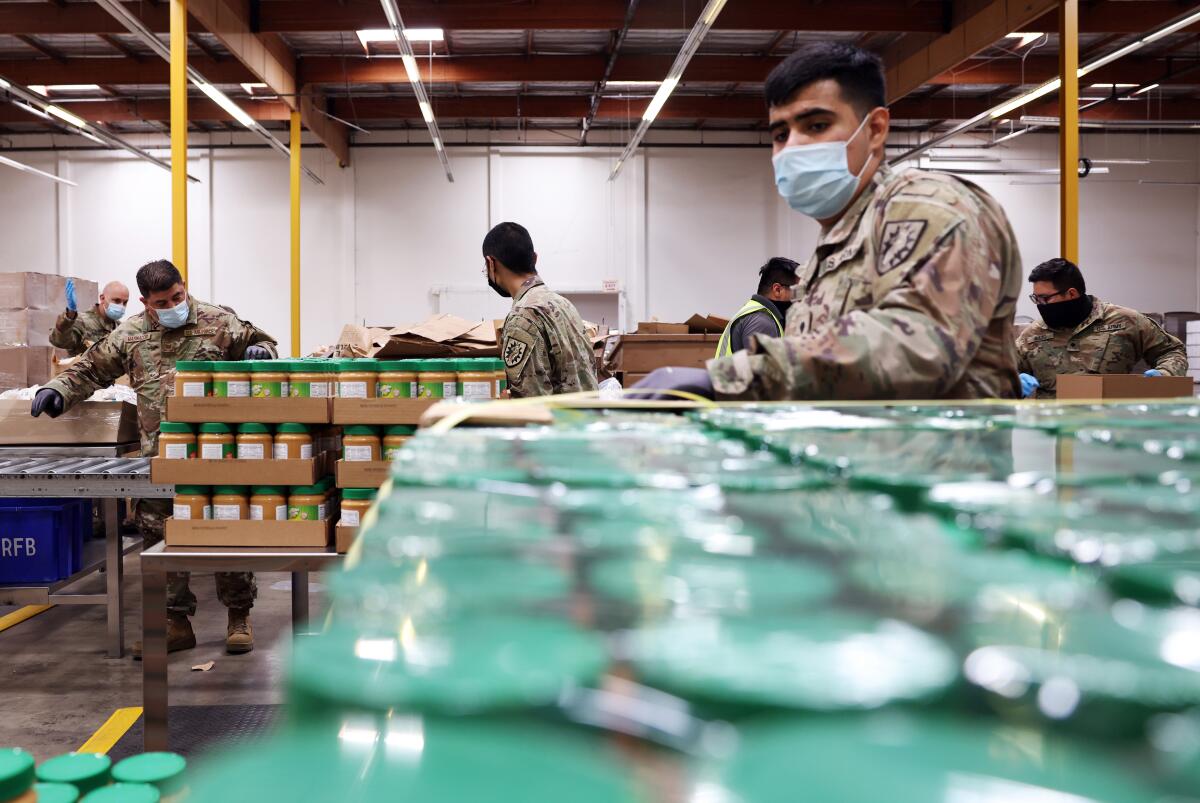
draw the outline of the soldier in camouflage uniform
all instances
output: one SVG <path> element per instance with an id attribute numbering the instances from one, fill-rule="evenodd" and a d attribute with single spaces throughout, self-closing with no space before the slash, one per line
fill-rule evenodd
<path id="1" fill-rule="evenodd" d="M 537 255 L 527 230 L 515 223 L 502 223 L 492 229 L 484 240 L 483 252 L 489 285 L 501 296 L 513 298 L 513 306 L 505 321 L 501 334 L 501 354 L 506 367 L 510 395 L 515 398 L 552 395 L 596 390 L 595 357 L 582 320 L 573 304 L 547 288 L 536 272 Z"/>
<path id="2" fill-rule="evenodd" d="M 1057 258 L 1038 265 L 1028 279 L 1034 284 L 1031 299 L 1038 307 L 1044 322 L 1035 322 L 1025 329 L 1017 340 L 1023 394 L 1041 399 L 1055 399 L 1057 374 L 1130 374 L 1141 361 L 1151 366 L 1146 375 L 1186 376 L 1188 368 L 1186 349 L 1181 341 L 1167 333 L 1153 320 L 1132 309 L 1104 302 L 1086 294 L 1086 284 L 1078 267 L 1068 260 Z"/>
<path id="3" fill-rule="evenodd" d="M 882 164 L 889 123 L 881 64 L 874 55 L 845 44 L 823 42 L 803 46 L 774 70 L 767 81 L 777 187 L 790 206 L 822 223 L 816 251 L 800 274 L 782 338 L 753 337 L 746 351 L 708 362 L 708 370 L 660 369 L 641 383 L 652 392 L 676 388 L 727 399 L 938 399 L 1013 398 L 1018 392 L 1013 320 L 1021 279 L 1020 260 L 1015 237 L 1001 207 L 980 188 L 951 176 L 911 169 L 893 170 Z"/>
<path id="4" fill-rule="evenodd" d="M 93 344 L 100 341 L 115 329 L 125 312 L 129 297 L 129 289 L 120 282 L 110 282 L 99 296 L 99 302 L 91 309 L 79 312 L 75 309 L 74 280 L 67 280 L 67 309 L 59 316 L 48 340 L 53 346 L 64 349 L 72 356 L 78 356 Z"/>
<path id="5" fill-rule="evenodd" d="M 165 413 L 166 399 L 173 391 L 176 360 L 219 360 L 268 359 L 277 355 L 275 339 L 225 308 L 190 299 L 178 271 L 167 261 L 157 261 L 140 268 L 137 279 L 147 311 L 133 316 L 83 355 L 72 367 L 46 385 L 35 397 L 32 412 L 35 416 L 45 411 L 54 417 L 126 373 L 138 398 L 138 416 L 143 456 L 157 455 L 159 425 Z M 248 572 L 216 573 L 217 598 L 229 609 L 228 651 L 247 652 L 254 646 L 247 616 L 257 593 L 253 574 Z M 187 572 L 168 575 L 167 597 L 169 618 L 168 645 L 170 650 L 187 649 L 196 644 L 188 617 L 196 612 L 196 598 L 189 588 Z M 136 502 L 136 520 L 146 548 L 162 540 L 165 518 L 171 514 L 171 500 L 145 499 Z M 140 655 L 139 645 L 134 647 L 135 658 Z"/>

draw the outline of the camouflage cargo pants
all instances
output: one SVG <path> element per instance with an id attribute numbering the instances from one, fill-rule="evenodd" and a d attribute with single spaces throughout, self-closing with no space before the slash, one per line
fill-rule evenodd
<path id="1" fill-rule="evenodd" d="M 228 608 L 237 609 L 248 609 L 252 607 L 257 591 L 254 573 L 248 572 L 216 572 L 215 577 L 217 595 L 220 602 Z M 165 499 L 143 499 L 135 501 L 135 518 L 138 529 L 143 538 L 143 548 L 148 547 L 160 542 L 163 538 L 165 520 L 171 513 L 172 501 Z M 169 612 L 192 616 L 196 613 L 197 601 L 189 586 L 189 573 L 167 573 L 167 608 Z"/>

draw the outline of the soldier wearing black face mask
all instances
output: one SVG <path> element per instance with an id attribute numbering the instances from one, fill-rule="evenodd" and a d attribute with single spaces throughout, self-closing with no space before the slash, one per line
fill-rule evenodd
<path id="1" fill-rule="evenodd" d="M 1056 397 L 1056 377 L 1060 374 L 1107 374 L 1130 373 L 1138 362 L 1143 360 L 1153 367 L 1145 372 L 1147 376 L 1186 376 L 1188 365 L 1185 347 L 1179 340 L 1168 334 L 1153 320 L 1134 310 L 1101 301 L 1086 293 L 1086 286 L 1079 268 L 1067 259 L 1055 258 L 1038 265 L 1028 277 L 1034 288 L 1030 298 L 1037 306 L 1044 323 L 1031 324 L 1018 338 L 1019 368 L 1023 396 L 1047 399 Z"/>
<path id="2" fill-rule="evenodd" d="M 785 331 L 787 313 L 792 304 L 793 287 L 798 283 L 799 263 L 782 257 L 775 257 L 768 261 L 759 271 L 760 278 L 757 293 L 737 312 L 724 331 L 718 345 L 716 357 L 725 357 L 744 350 L 754 334 L 775 338 L 781 337 Z"/>

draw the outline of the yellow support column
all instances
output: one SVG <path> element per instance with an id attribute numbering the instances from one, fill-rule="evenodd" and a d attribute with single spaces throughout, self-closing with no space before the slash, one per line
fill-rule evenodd
<path id="1" fill-rule="evenodd" d="M 301 333 L 300 294 L 300 254 L 301 244 L 300 240 L 301 210 L 300 204 L 301 186 L 301 119 L 299 111 L 292 111 L 290 117 L 290 165 L 291 237 L 291 280 L 292 356 L 297 357 L 301 356 L 300 337 Z"/>
<path id="2" fill-rule="evenodd" d="M 1079 163 L 1078 64 L 1079 60 L 1078 41 L 1078 0 L 1061 0 L 1059 12 L 1060 20 L 1060 72 L 1062 85 L 1060 92 L 1060 252 L 1060 257 L 1079 263 Z"/>
<path id="3" fill-rule="evenodd" d="M 173 261 L 186 283 L 188 276 L 187 213 L 187 184 L 188 180 L 187 163 L 187 0 L 170 0 L 170 116 L 172 195 L 172 249 Z"/>

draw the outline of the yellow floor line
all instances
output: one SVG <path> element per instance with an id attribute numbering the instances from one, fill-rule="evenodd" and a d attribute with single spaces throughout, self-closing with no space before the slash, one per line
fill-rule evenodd
<path id="1" fill-rule="evenodd" d="M 143 711 L 141 707 L 118 708 L 98 730 L 79 748 L 77 752 L 106 754 L 142 716 Z"/>
<path id="2" fill-rule="evenodd" d="M 55 606 L 48 604 L 46 605 L 31 605 L 25 606 L 11 613 L 0 617 L 0 632 L 10 628 Z"/>

